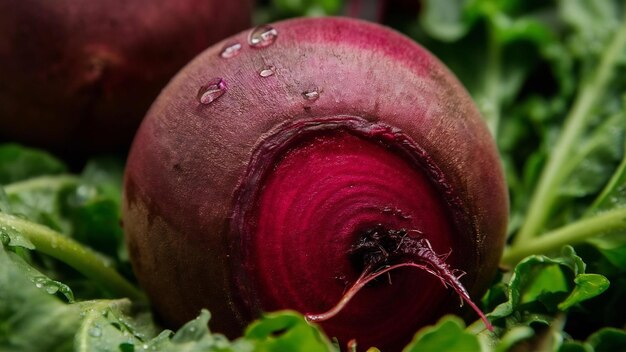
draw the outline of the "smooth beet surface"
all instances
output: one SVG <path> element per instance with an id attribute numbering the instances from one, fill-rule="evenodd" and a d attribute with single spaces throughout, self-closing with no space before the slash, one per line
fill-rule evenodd
<path id="1" fill-rule="evenodd" d="M 398 267 L 379 277 L 368 276 L 368 281 L 337 314 L 319 323 L 330 336 L 337 336 L 342 345 L 354 337 L 361 347 L 375 346 L 395 351 L 408 341 L 419 327 L 457 309 L 463 285 L 474 299 L 479 298 L 495 271 L 502 250 L 508 210 L 506 189 L 495 145 L 470 98 L 451 73 L 428 52 L 404 36 L 380 26 L 350 19 L 329 18 L 291 20 L 243 32 L 208 49 L 178 74 L 155 102 L 138 132 L 129 157 L 125 181 L 124 224 L 135 271 L 161 317 L 174 326 L 183 323 L 207 306 L 212 312 L 211 328 L 234 337 L 244 325 L 263 311 L 287 308 L 318 317 L 341 301 L 343 294 L 369 274 L 390 267 Z M 439 279 L 443 277 L 455 290 L 446 289 Z"/>
<path id="2" fill-rule="evenodd" d="M 44 147 L 67 154 L 101 151 L 122 150 L 128 146 L 142 118 L 160 91 L 181 67 L 209 45 L 249 26 L 251 7 L 249 0 L 137 0 L 133 1 L 113 0 L 67 0 L 47 1 L 21 0 L 0 2 L 0 108 L 0 140 L 18 142 Z"/>

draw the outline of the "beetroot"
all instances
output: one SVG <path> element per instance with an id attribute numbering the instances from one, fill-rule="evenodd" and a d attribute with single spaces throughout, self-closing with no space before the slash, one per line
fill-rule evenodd
<path id="1" fill-rule="evenodd" d="M 0 140 L 16 141 L 73 153 L 83 148 L 95 151 L 107 151 L 128 146 L 141 119 L 160 90 L 183 65 L 211 44 L 250 25 L 250 0 L 138 0 L 134 1 L 114 0 L 67 0 L 47 1 L 21 0 L 0 2 L 0 115 Z"/>
<path id="2" fill-rule="evenodd" d="M 212 310 L 211 328 L 232 336 L 263 311 L 291 308 L 306 314 L 343 344 L 355 337 L 361 347 L 373 346 L 394 350 L 406 343 L 418 328 L 446 313 L 458 310 L 459 298 L 480 297 L 495 271 L 503 248 L 508 209 L 507 194 L 498 155 L 492 139 L 469 96 L 448 70 L 428 52 L 404 36 L 383 27 L 356 20 L 329 18 L 292 20 L 243 32 L 207 50 L 179 73 L 152 106 L 133 143 L 125 175 L 124 222 L 134 269 L 161 317 L 174 326 L 194 317 L 202 306 Z M 224 59 L 223 50 L 238 42 L 242 45 L 236 55 Z"/>

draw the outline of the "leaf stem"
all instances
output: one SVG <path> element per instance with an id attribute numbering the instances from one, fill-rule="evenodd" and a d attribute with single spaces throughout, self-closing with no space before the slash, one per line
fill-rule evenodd
<path id="1" fill-rule="evenodd" d="M 0 213 L 0 224 L 13 228 L 33 243 L 37 250 L 67 264 L 82 274 L 98 283 L 103 287 L 114 294 L 134 300 L 145 300 L 145 295 L 113 269 L 110 262 L 96 252 L 84 246 L 78 242 L 47 227 L 8 214 Z"/>
<path id="2" fill-rule="evenodd" d="M 47 189 L 54 190 L 62 188 L 66 186 L 78 184 L 79 180 L 79 177 L 72 175 L 57 175 L 55 176 L 41 176 L 5 185 L 4 190 L 8 195 L 15 194 L 26 191 L 30 191 L 38 189 Z"/>
<path id="3" fill-rule="evenodd" d="M 515 239 L 515 243 L 526 243 L 530 239 L 536 236 L 542 231 L 545 221 L 550 215 L 558 194 L 558 187 L 568 174 L 567 169 L 563 167 L 572 155 L 572 150 L 578 147 L 577 140 L 587 127 L 592 110 L 602 96 L 611 79 L 614 68 L 626 44 L 626 22 L 624 22 L 608 46 L 601 60 L 594 77 L 583 85 L 576 98 L 573 106 L 565 121 L 563 130 L 543 170 L 537 186 L 531 199 L 526 219 Z"/>
<path id="4" fill-rule="evenodd" d="M 626 208 L 620 208 L 605 212 L 590 218 L 586 218 L 546 233 L 539 238 L 520 244 L 514 245 L 506 250 L 502 259 L 502 264 L 508 266 L 513 266 L 527 256 L 534 254 L 544 254 L 558 250 L 563 246 L 569 244 L 571 245 L 583 242 L 587 239 L 600 234 L 609 233 L 618 230 L 626 230 Z"/>

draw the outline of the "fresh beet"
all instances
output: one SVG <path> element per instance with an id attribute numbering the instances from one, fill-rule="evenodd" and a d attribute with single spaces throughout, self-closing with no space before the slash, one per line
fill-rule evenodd
<path id="1" fill-rule="evenodd" d="M 212 328 L 232 336 L 240 333 L 242 326 L 262 312 L 288 308 L 298 310 L 319 323 L 330 336 L 337 336 L 343 345 L 354 337 L 363 348 L 372 345 L 393 350 L 407 342 L 420 326 L 435 321 L 441 314 L 458 310 L 459 298 L 480 297 L 495 271 L 502 252 L 508 210 L 507 194 L 498 155 L 491 137 L 469 96 L 448 70 L 428 52 L 404 36 L 383 27 L 356 20 L 329 18 L 292 20 L 243 32 L 208 49 L 177 75 L 152 106 L 133 143 L 125 175 L 124 222 L 134 269 L 161 317 L 175 326 L 195 316 L 202 306 L 213 311 Z M 223 50 L 236 42 L 242 45 L 236 56 L 222 58 Z"/>
<path id="2" fill-rule="evenodd" d="M 50 1 L 20 0 L 0 2 L 0 140 L 16 141 L 73 153 L 86 149 L 93 151 L 110 151 L 128 146 L 141 120 L 160 90 L 179 69 L 196 55 L 210 45 L 249 26 L 251 8 L 249 0 L 134 0 L 62 0 Z"/>

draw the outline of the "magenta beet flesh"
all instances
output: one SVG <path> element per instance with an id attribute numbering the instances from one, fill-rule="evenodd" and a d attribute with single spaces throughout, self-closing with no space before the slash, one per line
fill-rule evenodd
<path id="1" fill-rule="evenodd" d="M 207 306 L 213 313 L 212 328 L 235 337 L 243 326 L 264 311 L 294 309 L 311 316 L 331 310 L 362 274 L 395 265 L 402 266 L 364 285 L 337 314 L 319 323 L 328 334 L 338 338 L 342 345 L 355 338 L 361 347 L 373 346 L 396 350 L 409 341 L 418 328 L 458 309 L 459 295 L 443 286 L 438 277 L 448 276 L 458 291 L 479 298 L 495 271 L 502 249 L 508 209 L 506 190 L 496 149 L 487 130 L 468 95 L 450 73 L 425 50 L 399 34 L 379 26 L 353 20 L 330 18 L 292 20 L 237 35 L 205 51 L 176 77 L 155 102 L 138 133 L 129 158 L 125 182 L 124 222 L 135 271 L 161 316 L 172 325 L 182 324 Z M 235 43 L 242 43 L 238 56 L 223 58 L 223 50 Z M 261 31 L 262 46 L 247 43 Z"/>
<path id="2" fill-rule="evenodd" d="M 266 310 L 289 308 L 308 313 L 322 312 L 335 305 L 349 283 L 355 283 L 364 266 L 348 253 L 362 232 L 379 225 L 389 229 L 418 229 L 434 235 L 430 237 L 434 249 L 444 254 L 451 248 L 463 248 L 454 237 L 452 215 L 427 175 L 411 162 L 410 157 L 390 152 L 382 131 L 368 136 L 357 136 L 345 131 L 325 131 L 291 147 L 267 176 L 255 202 L 241 198 L 243 205 L 249 204 L 248 224 L 242 229 L 243 267 L 241 287 L 251 287 L 244 297 L 256 308 Z M 358 342 L 373 344 L 391 334 L 410 336 L 442 307 L 435 303 L 448 294 L 437 278 L 420 271 L 404 269 L 390 274 L 391 286 L 385 279 L 362 291 L 338 316 L 322 324 L 330 336 L 348 337 L 359 331 Z M 368 321 L 374 317 L 377 324 Z M 295 126 L 301 133 L 304 128 Z M 463 253 L 455 253 L 457 259 Z"/>

